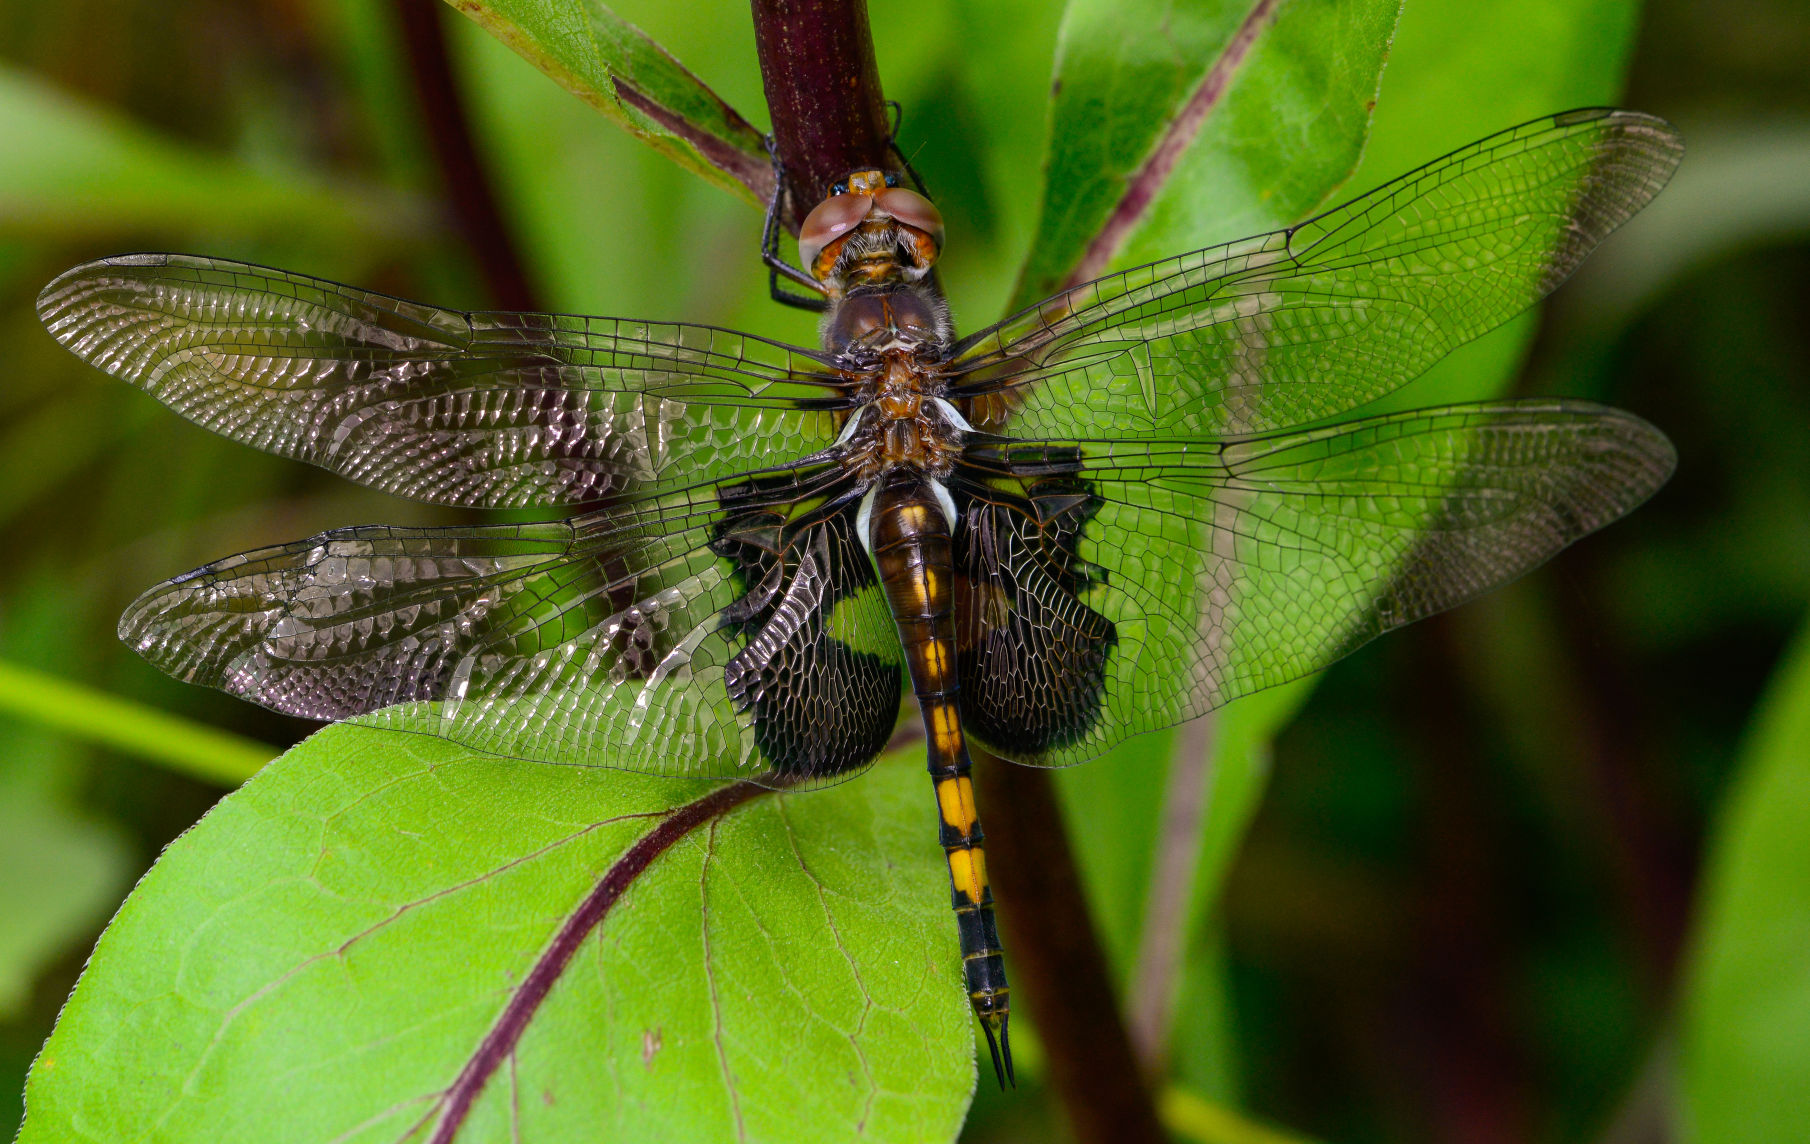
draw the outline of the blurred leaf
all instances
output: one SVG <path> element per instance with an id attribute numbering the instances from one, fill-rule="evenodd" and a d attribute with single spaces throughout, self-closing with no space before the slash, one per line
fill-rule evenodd
<path id="1" fill-rule="evenodd" d="M 1615 103 L 1621 89 L 1640 10 L 1635 0 L 1418 0 L 1405 6 L 1363 160 L 1346 190 L 1364 192 L 1498 130 L 1567 108 Z M 1507 391 L 1537 325 L 1532 312 L 1452 353 L 1415 382 L 1365 408 L 1370 413 L 1497 396 Z M 1612 250 L 1620 239 L 1612 236 L 1606 246 Z"/>
<path id="2" fill-rule="evenodd" d="M 1240 1012 L 1234 996 L 1225 923 L 1217 913 L 1203 924 L 1200 936 L 1190 932 L 1191 940 L 1172 1006 L 1174 1012 L 1188 1015 L 1186 1022 L 1173 1030 L 1167 1050 L 1169 1081 L 1212 1101 L 1234 1108 L 1243 1102 L 1246 1075 L 1250 1070 L 1242 1059 L 1239 1042 Z"/>
<path id="3" fill-rule="evenodd" d="M 419 101 L 414 91 L 407 52 L 394 0 L 320 0 L 312 13 L 320 28 L 319 37 L 357 98 L 349 103 L 349 110 L 358 116 L 357 134 L 378 158 L 383 171 L 393 180 L 410 187 L 432 187 L 437 176 L 428 141 L 424 138 Z"/>
<path id="4" fill-rule="evenodd" d="M 209 782 L 230 786 L 245 781 L 276 753 L 267 746 L 74 683 L 15 665 L 0 662 L 0 712 L 153 762 Z"/>
<path id="5" fill-rule="evenodd" d="M 435 738 L 343 724 L 328 728 L 272 764 L 167 850 L 110 927 L 31 1075 L 24 1141 L 146 1136 L 211 1141 L 390 1140 L 421 1131 L 570 915 L 629 848 L 706 787 L 595 768 L 535 765 L 475 754 Z M 468 1138 L 555 1140 L 948 1140 L 958 1131 L 973 1085 L 972 1036 L 946 904 L 947 873 L 925 836 L 922 767 L 884 764 L 862 778 L 819 793 L 759 796 L 699 826 L 654 859 L 582 943 L 472 1106 Z"/>
<path id="6" fill-rule="evenodd" d="M 1638 315 L 1668 283 L 1709 261 L 1760 244 L 1790 242 L 1810 235 L 1810 122 L 1778 121 L 1767 123 L 1690 125 L 1684 132 L 1690 157 L 1664 195 L 1630 224 L 1623 239 L 1611 245 L 1594 263 L 1575 302 L 1586 308 L 1585 319 L 1600 327 L 1616 327 Z"/>
<path id="7" fill-rule="evenodd" d="M 1207 784 L 1184 902 L 1185 915 L 1174 920 L 1189 934 L 1213 904 L 1226 869 L 1261 798 L 1268 771 L 1268 743 L 1312 692 L 1310 679 L 1270 689 L 1230 704 L 1182 730 L 1139 736 L 1096 763 L 1059 771 L 1058 786 L 1082 862 L 1094 916 L 1116 965 L 1128 973 L 1141 935 L 1154 860 L 1153 849 L 1173 770 L 1187 763 L 1189 752 L 1210 751 L 1212 760 L 1203 775 Z M 1191 729 L 1202 734 L 1194 740 L 1185 738 Z"/>
<path id="8" fill-rule="evenodd" d="M 0 235 L 87 239 L 155 230 L 280 236 L 390 246 L 422 240 L 430 230 L 423 206 L 402 196 L 343 183 L 327 184 L 300 171 L 264 171 L 168 140 L 111 113 L 84 104 L 21 72 L 0 69 Z"/>
<path id="9" fill-rule="evenodd" d="M 1683 1116 L 1687 1139 L 1712 1144 L 1784 1141 L 1800 1136 L 1810 1115 L 1810 923 L 1810 739 L 1810 627 L 1806 627 L 1782 661 L 1751 724 L 1735 782 L 1719 816 L 1704 880 L 1693 964 L 1687 978 L 1681 1041 Z"/>
<path id="10" fill-rule="evenodd" d="M 86 934 L 114 904 L 127 877 L 130 859 L 119 835 L 111 829 L 77 818 L 48 798 L 24 793 L 10 786 L 0 791 L 0 1021 L 14 1018 L 28 995 L 33 980 L 46 962 L 62 954 L 73 940 Z"/>
<path id="11" fill-rule="evenodd" d="M 662 153 L 711 182 L 762 205 L 771 180 L 771 167 L 760 132 L 659 45 L 597 0 L 448 0 L 452 5 L 565 88 Z"/>
<path id="12" fill-rule="evenodd" d="M 58 389 L 28 414 L 10 419 L 0 427 L 0 524 L 11 522 L 24 510 L 48 497 L 64 481 L 87 470 L 97 459 L 109 456 L 136 427 L 129 417 L 107 416 L 117 408 L 94 387 L 83 386 Z"/>
<path id="13" fill-rule="evenodd" d="M 1097 926 L 1127 990 L 1127 1021 L 1151 1027 L 1133 1035 L 1171 1042 L 1167 1053 L 1190 1083 L 1220 1096 L 1216 1082 L 1234 1070 L 1223 1010 L 1212 1020 L 1199 1010 L 1176 1022 L 1187 1000 L 1216 995 L 1218 985 L 1204 977 L 1218 966 L 1196 955 L 1228 870 L 1262 797 L 1269 774 L 1269 743 L 1312 693 L 1313 677 L 1256 693 L 1179 730 L 1140 737 L 1096 764 L 1064 770 L 1057 780 Z M 1177 805 L 1178 782 L 1205 781 L 1204 797 L 1191 815 Z"/>
<path id="14" fill-rule="evenodd" d="M 1286 225 L 1306 216 L 1349 176 L 1357 164 L 1400 5 L 1398 0 L 1304 0 L 1280 6 L 1273 0 L 1197 0 L 1193 2 L 1078 0 L 1068 6 L 1060 34 L 1042 220 L 1012 308 L 1029 304 L 1057 290 L 1107 226 L 1125 228 L 1080 277 L 1095 277 L 1107 267 L 1140 263 Z"/>

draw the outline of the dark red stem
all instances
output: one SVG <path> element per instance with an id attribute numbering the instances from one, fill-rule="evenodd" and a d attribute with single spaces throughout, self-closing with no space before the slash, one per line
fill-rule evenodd
<path id="1" fill-rule="evenodd" d="M 442 178 L 444 192 L 459 231 L 475 257 L 494 304 L 508 310 L 536 310 L 540 308 L 472 136 L 464 101 L 450 65 L 444 23 L 446 6 L 438 0 L 394 0 L 426 136 Z"/>
<path id="2" fill-rule="evenodd" d="M 1104 953 L 1095 932 L 1048 771 L 1009 764 L 976 748 L 974 776 L 978 804 L 986 831 L 988 862 L 1005 931 L 1004 940 L 1013 992 L 1027 999 L 1045 1051 L 1050 1086 L 1065 1107 L 1075 1138 L 1083 1144 L 1162 1144 L 1166 1139 L 1119 1013 Z"/>
<path id="3" fill-rule="evenodd" d="M 854 169 L 889 166 L 887 117 L 864 0 L 752 0 L 756 45 L 775 139 L 792 195 L 787 223 L 794 230 L 803 213 L 825 196 L 829 186 Z"/>
<path id="4" fill-rule="evenodd" d="M 525 1029 L 584 941 L 633 882 L 658 856 L 691 831 L 758 795 L 772 793 L 772 789 L 745 782 L 719 788 L 675 810 L 622 854 L 574 911 L 539 958 L 447 1092 L 443 1111 L 429 1144 L 451 1144 L 487 1081 L 514 1049 Z"/>

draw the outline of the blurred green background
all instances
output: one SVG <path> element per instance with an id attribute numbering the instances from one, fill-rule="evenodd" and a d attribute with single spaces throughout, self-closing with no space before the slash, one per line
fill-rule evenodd
<path id="1" fill-rule="evenodd" d="M 1177 1050 L 1195 1087 L 1260 1119 L 1327 1141 L 1703 1141 L 1803 1139 L 1810 1110 L 1810 700 L 1810 418 L 1810 5 L 1779 0 L 1656 0 L 1640 9 L 1631 57 L 1607 36 L 1597 68 L 1627 80 L 1622 104 L 1670 117 L 1686 134 L 1687 164 L 1672 188 L 1548 304 L 1515 390 L 1584 396 L 1640 412 L 1677 442 L 1679 475 L 1651 504 L 1518 585 L 1372 645 L 1333 669 L 1270 750 L 1269 790 L 1201 935 Z M 186 250 L 259 261 L 458 307 L 490 304 L 484 279 L 449 215 L 390 0 L 10 0 L 0 8 L 0 321 L 8 356 L 0 401 L 0 1133 L 17 1123 L 22 1078 L 101 927 L 141 871 L 227 788 L 144 752 L 190 726 L 153 728 L 135 751 L 95 740 L 109 694 L 280 749 L 310 727 L 159 676 L 114 640 L 119 610 L 148 583 L 227 553 L 354 522 L 437 523 L 455 519 L 217 439 L 75 361 L 40 330 L 31 303 L 42 283 L 78 260 L 135 249 Z M 754 255 L 758 213 L 629 138 L 449 10 L 450 52 L 478 142 L 537 297 L 547 309 L 725 324 L 809 344 L 815 319 L 771 305 Z M 945 278 L 964 329 L 997 317 L 1034 228 L 1057 5 L 873 0 L 871 11 L 886 94 L 904 104 L 903 142 L 950 222 Z M 766 126 L 745 4 L 615 4 L 759 125 Z M 1503 127 L 1551 107 L 1519 108 L 1511 85 L 1547 51 L 1592 52 L 1588 40 L 1413 45 L 1415 51 L 1476 53 L 1475 83 L 1502 85 Z M 1016 1100 L 981 1091 L 969 1138 L 1048 1140 L 1058 1122 L 1033 1081 Z M 1393 109 L 1387 73 L 1379 112 L 1427 125 L 1424 148 L 1369 155 L 1357 181 L 1375 182 L 1482 133 L 1440 131 L 1440 102 Z M 1455 0 L 1408 0 L 1401 51 L 1420 10 L 1464 11 Z M 187 753 L 230 769 L 235 744 L 210 741 Z M 1109 761 L 1078 782 L 1115 782 Z M 91 690 L 45 690 L 46 677 Z"/>

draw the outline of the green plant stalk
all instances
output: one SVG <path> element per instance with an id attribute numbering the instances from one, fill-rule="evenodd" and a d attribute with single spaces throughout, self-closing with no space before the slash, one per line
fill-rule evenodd
<path id="1" fill-rule="evenodd" d="M 1189 1090 L 1170 1086 L 1159 1097 L 1159 1114 L 1165 1127 L 1178 1137 L 1204 1144 L 1313 1144 L 1307 1138 L 1295 1135 L 1249 1120 L 1222 1106 L 1208 1102 Z"/>
<path id="2" fill-rule="evenodd" d="M 0 661 L 0 712 L 67 734 L 84 741 L 108 747 L 207 782 L 232 787 L 243 782 L 279 753 L 275 747 L 219 730 L 78 684 Z"/>

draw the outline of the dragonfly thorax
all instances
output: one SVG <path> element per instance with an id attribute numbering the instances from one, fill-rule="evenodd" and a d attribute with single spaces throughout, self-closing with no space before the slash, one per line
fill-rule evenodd
<path id="1" fill-rule="evenodd" d="M 972 428 L 952 404 L 926 385 L 932 380 L 922 368 L 900 355 L 892 355 L 879 372 L 873 397 L 854 409 L 841 437 L 844 462 L 862 484 L 872 483 L 894 468 L 909 467 L 934 480 L 948 475 L 962 449 L 963 436 Z"/>
<path id="2" fill-rule="evenodd" d="M 887 358 L 898 353 L 928 364 L 942 359 L 953 339 L 953 325 L 946 302 L 932 283 L 897 283 L 879 289 L 863 290 L 838 299 L 826 313 L 820 332 L 823 347 L 842 368 L 852 373 L 871 373 Z"/>
<path id="3" fill-rule="evenodd" d="M 838 299 L 824 321 L 823 346 L 856 385 L 856 404 L 840 438 L 845 462 L 863 483 L 870 483 L 889 470 L 908 465 L 935 479 L 947 474 L 960 451 L 962 434 L 971 428 L 943 395 L 947 385 L 939 367 L 954 336 L 947 306 L 933 283 L 896 283 L 882 289 L 866 290 Z"/>

